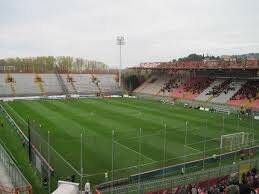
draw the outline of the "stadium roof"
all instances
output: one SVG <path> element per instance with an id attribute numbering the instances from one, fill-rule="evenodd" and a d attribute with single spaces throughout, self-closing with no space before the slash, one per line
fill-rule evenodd
<path id="1" fill-rule="evenodd" d="M 129 69 L 146 69 L 153 70 L 151 69 L 161 70 L 165 69 L 170 70 L 189 70 L 210 69 L 249 69 L 258 70 L 259 68 L 259 60 L 251 60 L 235 61 L 215 60 L 205 60 L 203 61 L 184 61 L 178 62 L 180 61 L 174 62 L 160 62 L 142 63 Z"/>

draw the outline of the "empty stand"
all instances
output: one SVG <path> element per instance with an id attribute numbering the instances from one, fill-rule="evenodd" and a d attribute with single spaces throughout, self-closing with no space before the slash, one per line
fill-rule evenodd
<path id="1" fill-rule="evenodd" d="M 74 80 L 74 76 L 69 74 L 65 75 L 66 74 L 61 74 L 62 79 L 64 80 L 64 84 L 65 84 L 67 89 L 70 94 L 78 94 L 78 93 L 75 82 L 77 81 Z"/>
<path id="2" fill-rule="evenodd" d="M 134 90 L 134 92 L 139 93 L 143 93 L 143 90 L 147 87 L 149 87 L 150 83 L 152 83 L 156 81 L 158 79 L 157 76 L 152 76 L 148 79 L 142 84 L 137 88 Z"/>
<path id="3" fill-rule="evenodd" d="M 91 74 L 91 79 L 92 81 L 96 86 L 98 90 L 98 91 L 97 95 L 102 96 L 104 96 L 104 93 L 101 87 L 100 86 L 100 79 L 99 81 L 98 77 L 94 76 L 96 75 Z"/>
<path id="4" fill-rule="evenodd" d="M 4 74 L 0 74 L 0 92 L 1 90 L 0 95 L 3 96 L 12 96 L 12 92 L 11 88 L 10 83 L 6 81 L 6 75 Z"/>
<path id="5" fill-rule="evenodd" d="M 98 92 L 98 88 L 96 86 L 92 81 L 91 76 L 90 74 L 75 74 L 74 77 L 75 83 L 74 83 L 76 88 L 77 88 L 78 93 L 81 94 L 89 95 L 92 94 L 96 94 Z"/>
<path id="6" fill-rule="evenodd" d="M 5 81 L 9 86 L 11 90 L 12 94 L 12 96 L 16 96 L 16 86 L 15 88 L 16 84 L 15 86 L 16 81 L 15 80 L 12 76 L 13 75 L 7 74 L 6 80 Z"/>
<path id="7" fill-rule="evenodd" d="M 30 95 L 40 95 L 41 93 L 36 84 L 35 86 L 34 79 L 34 74 L 12 74 L 13 77 L 15 81 L 15 88 L 16 96 L 25 96 L 29 94 Z"/>
<path id="8" fill-rule="evenodd" d="M 59 83 L 56 75 L 54 74 L 42 74 L 42 79 L 44 82 L 43 84 L 46 90 L 46 94 L 49 95 L 60 95 L 64 94 L 62 89 Z"/>
<path id="9" fill-rule="evenodd" d="M 62 95 L 66 94 L 62 88 L 61 84 L 57 75 L 53 73 L 51 74 L 42 74 L 24 73 L 16 73 L 12 74 L 0 74 L 0 97 L 25 96 L 31 96 L 54 95 Z M 122 91 L 117 82 L 115 75 L 111 74 L 97 74 L 96 76 L 99 81 L 99 90 L 98 87 L 92 81 L 91 74 L 73 74 L 69 76 L 65 74 L 60 74 L 60 78 L 62 79 L 65 86 L 69 94 L 95 95 L 99 92 L 100 88 L 103 91 L 105 95 L 109 95 L 122 94 Z"/>
<path id="10" fill-rule="evenodd" d="M 66 97 L 70 97 L 70 94 L 64 80 L 61 75 L 59 71 L 59 69 L 56 65 L 55 71 L 56 77 L 57 75 L 57 79 L 59 83 L 59 85 L 60 85 L 63 92 L 66 96 Z"/>
<path id="11" fill-rule="evenodd" d="M 138 93 L 154 95 L 168 95 L 168 92 L 163 92 L 162 90 L 167 82 L 170 80 L 170 75 L 166 74 L 165 74 L 161 76 L 157 75 L 152 76 L 140 86 L 136 89 L 135 90 L 134 92 Z"/>
<path id="12" fill-rule="evenodd" d="M 99 85 L 100 89 L 103 93 L 105 95 L 110 95 L 121 94 L 122 92 L 121 88 L 119 86 L 117 81 L 116 80 L 116 75 L 108 74 L 96 74 L 95 76 L 99 81 Z"/>
<path id="13" fill-rule="evenodd" d="M 35 80 L 35 82 L 38 86 L 40 90 L 41 94 L 41 95 L 45 95 L 46 94 L 45 91 L 44 84 L 43 86 L 44 81 L 43 81 L 41 76 L 38 74 L 36 74 L 35 77 L 34 82 Z"/>

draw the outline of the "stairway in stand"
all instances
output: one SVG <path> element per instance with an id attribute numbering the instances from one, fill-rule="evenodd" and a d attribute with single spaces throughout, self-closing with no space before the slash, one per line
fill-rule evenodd
<path id="1" fill-rule="evenodd" d="M 13 98 L 14 97 L 16 96 L 16 83 L 15 85 L 16 82 L 12 76 L 10 76 L 12 75 L 8 73 L 6 77 L 5 81 L 10 87 L 12 94 Z"/>
<path id="2" fill-rule="evenodd" d="M 98 87 L 99 95 L 103 97 L 104 95 L 104 93 L 101 88 L 99 84 L 100 84 L 100 80 L 95 76 L 93 74 L 91 75 L 92 77 L 92 82 L 96 85 L 97 89 Z"/>
<path id="3" fill-rule="evenodd" d="M 34 82 L 38 85 L 41 95 L 46 95 L 45 89 L 43 83 L 45 82 L 41 79 L 43 78 L 38 74 L 36 74 L 35 77 Z"/>
<path id="4" fill-rule="evenodd" d="M 10 85 L 12 93 L 12 96 L 15 97 L 16 95 L 15 83 L 11 82 Z"/>
<path id="5" fill-rule="evenodd" d="M 73 94 L 78 94 L 77 88 L 76 87 L 74 83 L 75 82 L 76 82 L 73 77 L 69 74 L 67 74 L 66 79 L 68 83 L 68 85 L 67 86 L 69 91 Z"/>
<path id="6" fill-rule="evenodd" d="M 56 76 L 61 87 L 63 92 L 66 96 L 68 98 L 72 97 L 71 96 L 68 90 L 68 88 L 67 88 L 65 83 L 59 72 L 59 69 L 56 65 L 55 72 Z"/>
<path id="7" fill-rule="evenodd" d="M 77 90 L 75 86 L 73 81 L 71 82 L 70 82 L 72 87 L 75 92 L 76 94 L 77 92 Z"/>

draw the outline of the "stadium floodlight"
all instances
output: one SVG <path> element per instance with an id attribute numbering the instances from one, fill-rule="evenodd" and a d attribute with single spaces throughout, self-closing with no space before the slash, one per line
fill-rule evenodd
<path id="1" fill-rule="evenodd" d="M 119 85 L 121 88 L 121 77 L 122 63 L 122 59 L 121 48 L 124 44 L 125 46 L 125 40 L 124 36 L 117 36 L 116 41 L 117 39 L 117 45 L 119 45 L 120 51 L 120 59 L 119 74 Z"/>

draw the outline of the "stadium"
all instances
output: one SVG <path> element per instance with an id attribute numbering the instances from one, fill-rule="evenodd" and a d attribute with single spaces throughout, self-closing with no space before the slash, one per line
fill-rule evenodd
<path id="1" fill-rule="evenodd" d="M 26 0 L 20 1 L 0 0 L 0 194 L 259 194 L 259 24 L 259 0 L 165 0 L 161 1 L 141 0 Z"/>
<path id="2" fill-rule="evenodd" d="M 82 72 L 57 64 L 44 69 L 33 65 L 20 66 L 10 65 L 5 59 L 1 64 L 0 82 L 1 108 L 1 165 L 9 170 L 4 172 L 9 179 L 0 188 L 2 193 L 74 193 L 81 191 L 100 193 L 180 193 L 185 189 L 196 188 L 205 192 L 219 184 L 225 184 L 232 177 L 241 178 L 244 173 L 255 171 L 259 164 L 258 158 L 259 94 L 258 90 L 259 86 L 258 78 L 259 60 L 238 59 L 233 58 L 205 59 L 198 61 L 184 61 L 144 63 L 119 71 L 105 68 Z"/>

